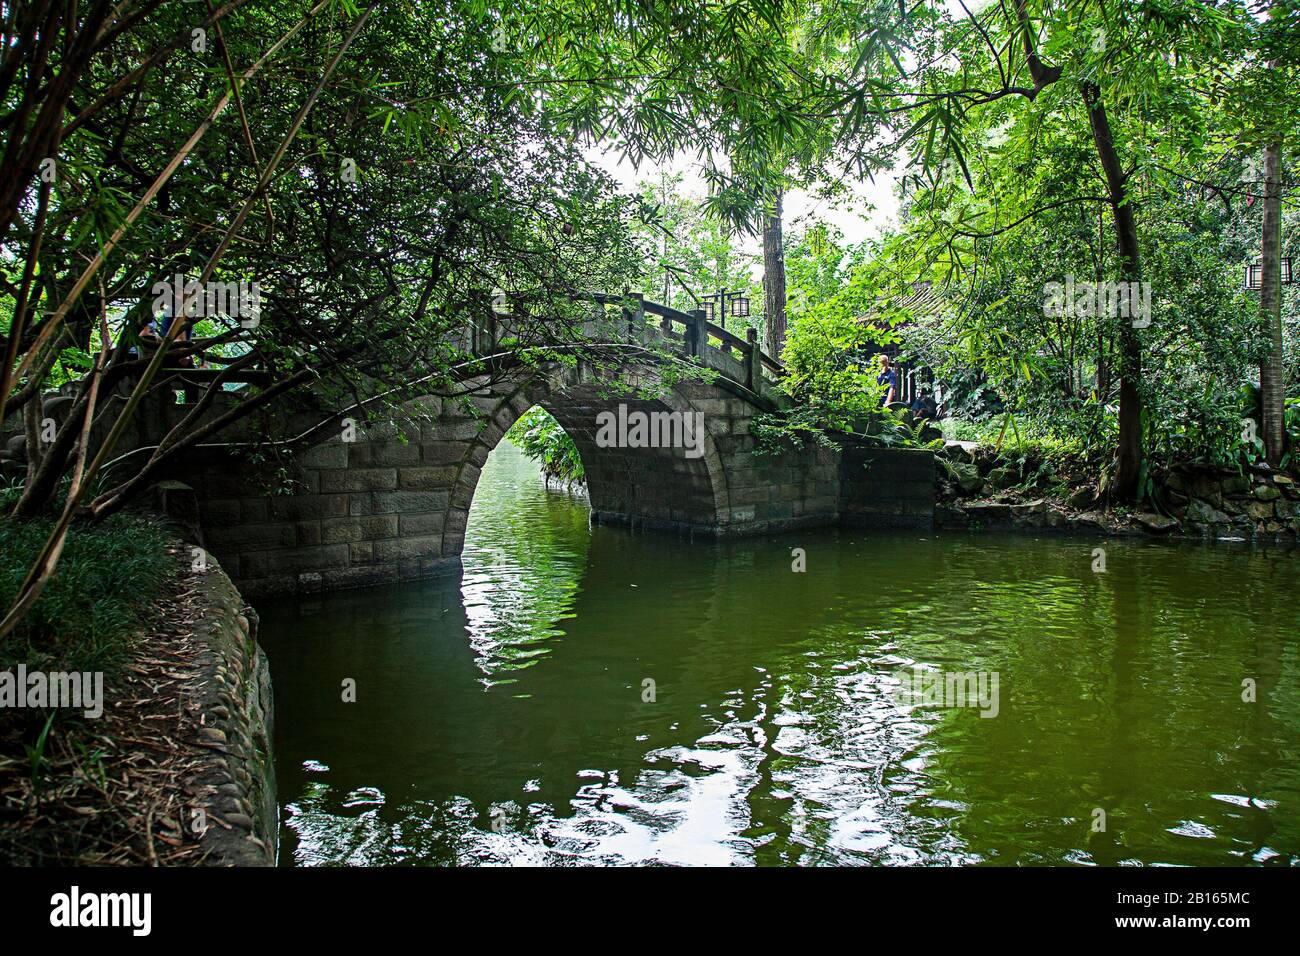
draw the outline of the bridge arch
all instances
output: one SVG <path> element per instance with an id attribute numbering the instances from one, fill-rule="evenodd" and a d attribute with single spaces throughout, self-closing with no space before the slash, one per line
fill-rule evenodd
<path id="1" fill-rule="evenodd" d="M 761 408 L 715 383 L 685 382 L 664 389 L 651 372 L 630 374 L 628 395 L 616 394 L 587 367 L 533 370 L 493 381 L 469 382 L 465 399 L 420 398 L 405 404 L 392 421 L 343 429 L 331 426 L 315 429 L 315 443 L 295 452 L 291 491 L 267 495 L 264 479 L 217 449 L 177 477 L 195 488 L 203 542 L 249 596 L 377 585 L 458 571 L 474 493 L 487 458 L 519 417 L 536 404 L 549 411 L 574 440 L 585 467 L 593 522 L 641 529 L 715 536 L 737 530 L 760 531 L 814 515 L 796 498 L 818 496 L 818 523 L 834 521 L 837 489 L 834 461 L 814 462 L 811 469 L 755 459 L 748 423 Z M 622 406 L 624 421 L 639 415 L 695 420 L 689 441 L 655 447 L 601 441 L 602 415 L 617 419 Z"/>
<path id="2" fill-rule="evenodd" d="M 448 461 L 456 470 L 450 481 L 441 549 L 444 558 L 461 554 L 468 513 L 483 466 L 511 426 L 530 408 L 538 404 L 553 416 L 574 442 L 584 466 L 593 522 L 664 531 L 717 534 L 730 517 L 728 475 L 714 431 L 727 435 L 735 420 L 719 420 L 717 403 L 678 387 L 651 398 L 607 396 L 596 382 L 571 382 L 559 386 L 542 374 L 502 389 L 486 389 L 472 397 L 484 424 L 469 440 L 447 440 L 446 434 L 465 434 L 457 408 L 443 409 L 438 423 L 424 430 L 435 439 L 421 449 L 427 461 Z M 624 420 L 680 423 L 690 447 L 683 444 L 636 447 L 608 443 L 604 427 L 621 414 Z"/>

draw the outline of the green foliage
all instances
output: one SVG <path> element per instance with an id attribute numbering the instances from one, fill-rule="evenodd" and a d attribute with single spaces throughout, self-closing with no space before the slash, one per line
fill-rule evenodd
<path id="1" fill-rule="evenodd" d="M 585 479 L 585 471 L 574 441 L 556 420 L 541 405 L 535 405 L 517 420 L 504 437 L 517 446 L 526 455 L 539 463 L 545 476 L 569 483 L 582 483 Z"/>
<path id="2" fill-rule="evenodd" d="M 783 3 L 776 0 L 744 0 L 685 4 L 650 2 L 589 3 L 572 0 L 538 0 L 508 17 L 512 45 L 547 75 L 561 80 L 549 93 L 556 120 L 581 136 L 608 143 L 634 162 L 668 159 L 683 150 L 699 157 L 709 192 L 705 205 L 710 215 L 737 230 L 754 231 L 772 194 L 792 179 L 841 181 L 831 170 L 846 167 L 859 175 L 889 164 L 878 157 L 883 148 L 875 135 L 884 103 L 874 88 L 880 75 L 903 68 L 898 53 L 915 20 L 929 19 L 925 8 L 909 10 L 895 0 L 841 0 L 828 4 Z"/>
<path id="3" fill-rule="evenodd" d="M 761 287 L 754 281 L 752 267 L 757 257 L 742 250 L 733 235 L 722 221 L 708 214 L 703 201 L 682 191 L 682 176 L 663 173 L 658 180 L 640 182 L 640 214 L 633 224 L 636 234 L 642 239 L 647 268 L 639 289 L 649 299 L 686 311 L 704 307 L 699 297 L 724 288 L 745 293 L 754 304 L 761 301 Z M 734 332 L 752 322 L 724 317 L 728 329 Z M 757 329 L 756 307 L 752 321 Z"/>
<path id="4" fill-rule="evenodd" d="M 783 357 L 789 375 L 782 388 L 800 405 L 810 405 L 819 410 L 826 427 L 853 430 L 862 422 L 879 416 L 885 389 L 875 382 L 880 369 L 868 357 L 868 350 L 888 338 L 888 332 L 869 325 L 835 303 L 814 307 L 790 328 Z"/>
<path id="5" fill-rule="evenodd" d="M 787 275 L 793 278 L 791 321 L 782 358 L 788 374 L 780 386 L 792 401 L 790 411 L 760 419 L 756 425 L 764 447 L 776 447 L 780 440 L 799 441 L 828 430 L 864 434 L 890 446 L 923 444 L 920 427 L 909 426 L 898 414 L 882 405 L 886 388 L 876 382 L 880 371 L 877 355 L 882 346 L 900 342 L 898 325 L 913 318 L 888 292 L 887 246 L 870 243 L 851 249 L 842 248 L 835 233 L 817 223 L 793 238 L 794 255 Z"/>
<path id="6" fill-rule="evenodd" d="M 1004 416 L 974 421 L 957 418 L 945 419 L 937 423 L 946 441 L 972 441 L 1010 455 L 1025 456 L 1047 461 L 1076 460 L 1086 455 L 1087 449 L 1083 443 L 1027 416 Z"/>
<path id="7" fill-rule="evenodd" d="M 477 1 L 364 5 L 366 19 L 351 41 L 354 4 L 328 4 L 310 17 L 311 4 L 253 2 L 225 6 L 220 45 L 210 26 L 206 56 L 188 48 L 189 35 L 211 9 L 195 0 L 135 11 L 104 8 L 114 22 L 99 40 L 50 36 L 47 72 L 72 92 L 43 218 L 35 200 L 42 183 L 28 170 L 4 168 L 0 183 L 20 182 L 8 235 L 0 224 L 0 333 L 9 330 L 29 248 L 40 246 L 22 349 L 31 348 L 84 267 L 197 128 L 204 131 L 164 188 L 145 206 L 74 306 L 57 341 L 69 344 L 40 375 L 42 390 L 76 379 L 84 395 L 103 315 L 121 348 L 102 395 L 136 377 L 145 361 L 123 354 L 155 307 L 154 285 L 177 274 L 197 278 L 221 243 L 221 232 L 243 208 L 249 215 L 210 276 L 213 282 L 258 282 L 262 309 L 256 326 L 217 314 L 195 324 L 194 337 L 211 339 L 208 357 L 249 356 L 251 367 L 314 389 L 316 404 L 348 406 L 360 391 L 406 400 L 401 388 L 418 378 L 422 394 L 452 394 L 469 360 L 467 327 L 486 323 L 489 298 L 497 288 L 524 299 L 531 321 L 504 332 L 501 350 L 523 365 L 551 361 L 553 344 L 565 343 L 568 361 L 587 352 L 574 330 L 588 315 L 573 293 L 622 288 L 641 274 L 641 261 L 628 222 L 636 202 L 616 192 L 613 179 L 589 163 L 571 136 L 558 135 L 535 61 L 515 48 L 526 30 L 516 21 L 504 43 L 494 29 L 501 17 Z M 49 148 L 27 120 L 65 110 L 38 100 L 49 87 L 46 71 L 0 81 L 0 112 L 16 119 L 3 133 Z M 118 507 L 149 483 L 126 466 L 91 504 L 95 509 Z M 230 90 L 223 54 L 241 71 L 276 50 L 209 126 L 205 118 Z M 23 514 L 48 511 L 58 478 L 34 488 Z M 251 414 L 264 387 L 254 384 L 232 393 Z M 70 51 L 94 45 L 97 52 L 75 68 L 65 61 Z M 253 190 L 282 145 L 283 157 L 260 195 Z M 313 99 L 313 85 L 336 54 L 339 66 Z M 133 73 L 157 49 L 167 58 Z M 67 474 L 73 459 L 61 453 L 54 467 Z M 68 122 L 90 103 L 90 122 Z M 180 50 L 164 50 L 175 36 L 187 38 Z M 294 119 L 311 102 L 301 127 Z"/>
<path id="8" fill-rule="evenodd" d="M 1261 359 L 1256 300 L 1239 292 L 1242 260 L 1258 255 L 1258 223 L 1246 229 L 1254 242 L 1233 249 L 1234 222 L 1249 217 L 1242 160 L 1270 136 L 1294 137 L 1294 124 L 1281 119 L 1297 90 L 1294 5 L 1265 24 L 1241 5 L 1169 0 L 1159 4 L 1026 4 L 957 9 L 924 25 L 919 43 L 938 55 L 922 69 L 901 110 L 903 139 L 916 160 L 903 181 L 903 227 L 892 266 L 906 276 L 940 280 L 950 309 L 942 319 L 907 330 L 905 343 L 960 388 L 951 398 L 962 413 L 1018 414 L 1082 443 L 1098 461 L 1124 451 L 1131 466 L 1135 443 L 1150 466 L 1181 457 L 1239 459 L 1239 386 Z M 1130 328 L 1125 317 L 1077 313 L 1053 316 L 1044 307 L 1045 286 L 1069 276 L 1079 282 L 1148 281 L 1154 301 L 1149 323 Z M 1115 244 L 1136 231 L 1134 259 L 1120 259 Z M 1107 155 L 1120 167 L 1118 181 L 1107 180 L 1103 166 Z M 1132 214 L 1133 229 L 1121 225 L 1112 198 Z M 1127 444 L 1118 441 L 1121 403 L 1126 413 Z"/>
<path id="9" fill-rule="evenodd" d="M 838 444 L 827 434 L 826 416 L 818 408 L 811 405 L 803 405 L 775 413 L 761 413 L 751 418 L 750 433 L 755 440 L 755 455 L 776 455 L 795 447 L 804 447 L 815 445 L 827 448 L 838 448 Z"/>
<path id="10" fill-rule="evenodd" d="M 866 246 L 846 247 L 839 229 L 827 223 L 814 220 L 801 229 L 787 231 L 785 238 L 785 264 L 787 288 L 787 310 L 792 324 L 810 309 L 826 302 L 839 293 L 847 277 L 866 251 Z"/>
<path id="11" fill-rule="evenodd" d="M 52 708 L 34 742 L 30 744 L 24 743 L 24 749 L 27 756 L 29 767 L 29 781 L 34 794 L 40 794 L 47 763 L 45 755 L 50 731 L 58 714 L 58 710 Z"/>
<path id="12" fill-rule="evenodd" d="M 958 274 L 942 294 L 952 308 L 903 332 L 905 345 L 949 385 L 949 412 L 967 418 L 1000 417 L 1008 408 L 1062 439 L 1078 441 L 1100 460 L 1114 449 L 1118 318 L 1080 312 L 1053 316 L 1044 309 L 1047 287 L 1069 273 L 1079 282 L 1104 281 L 1114 268 L 1112 245 L 1098 236 L 1095 222 L 1075 209 L 1047 213 L 988 243 L 987 258 L 978 273 Z M 1143 404 L 1146 410 L 1146 452 L 1158 461 L 1193 458 L 1221 461 L 1233 458 L 1243 410 L 1239 389 L 1259 360 L 1259 330 L 1233 261 L 1229 220 L 1222 209 L 1182 190 L 1148 201 L 1151 223 L 1144 240 L 1146 273 L 1153 292 L 1150 328 L 1139 330 L 1144 346 Z"/>
<path id="13" fill-rule="evenodd" d="M 169 589 L 177 575 L 177 558 L 166 553 L 168 534 L 157 524 L 131 515 L 117 515 L 98 525 L 74 524 L 56 572 L 31 611 L 0 645 L 0 670 L 22 663 L 33 669 L 112 672 L 124 659 L 128 640 L 149 621 L 157 599 Z M 5 519 L 0 520 L 0 606 L 9 607 L 41 541 L 50 533 L 50 521 Z"/>
<path id="14" fill-rule="evenodd" d="M 777 189 L 815 188 L 830 201 L 905 154 L 900 232 L 854 248 L 822 222 L 786 232 L 788 414 L 761 423 L 768 436 L 801 439 L 830 430 L 866 430 L 889 442 L 915 440 L 880 404 L 871 351 L 893 342 L 952 386 L 949 407 L 964 417 L 1012 415 L 1102 459 L 1115 451 L 1122 326 L 1095 316 L 1046 316 L 1042 288 L 1068 273 L 1082 280 L 1113 280 L 1121 273 L 1088 102 L 1105 107 L 1140 235 L 1142 267 L 1158 302 L 1152 325 L 1139 331 L 1144 448 L 1149 457 L 1240 460 L 1240 387 L 1261 358 L 1252 298 L 1236 289 L 1241 262 L 1258 255 L 1258 210 L 1243 201 L 1248 152 L 1279 138 L 1287 158 L 1300 148 L 1293 119 L 1300 51 L 1296 4 L 1276 4 L 1266 19 L 1239 2 L 933 4 L 840 0 L 825 3 L 539 0 L 517 8 L 470 0 L 409 4 L 328 3 L 304 29 L 285 34 L 312 5 L 252 0 L 224 14 L 221 50 L 240 71 L 273 47 L 278 51 L 212 124 L 111 254 L 72 310 L 42 387 L 87 379 L 102 315 L 129 344 L 158 277 L 197 273 L 215 250 L 221 225 L 250 198 L 249 214 L 212 278 L 259 281 L 264 288 L 262 323 L 251 330 L 220 316 L 197 324 L 215 356 L 250 356 L 277 379 L 310 382 L 320 402 L 344 404 L 378 380 L 396 395 L 414 378 L 425 393 L 454 394 L 468 326 L 484 318 L 483 296 L 498 287 L 527 299 L 529 321 L 498 343 L 520 363 L 577 362 L 576 324 L 590 315 L 571 300 L 574 291 L 634 288 L 687 309 L 718 285 L 763 297 L 735 233 L 754 231 Z M 16 37 L 14 71 L 0 85 L 8 156 L 37 156 L 55 132 L 37 125 L 67 113 L 42 230 L 31 163 L 4 168 L 10 219 L 0 227 L 0 331 L 10 327 L 28 250 L 40 244 L 21 358 L 91 257 L 230 86 L 216 44 L 205 58 L 178 41 L 211 11 L 197 0 L 176 0 L 141 17 L 115 7 L 94 53 L 72 67 L 76 49 L 54 17 L 48 59 Z M 708 193 L 682 198 L 679 180 L 666 176 L 625 197 L 582 151 L 593 144 L 636 162 L 695 156 Z M 946 302 L 941 316 L 913 316 L 889 305 L 919 280 L 933 280 Z M 1288 375 L 1300 369 L 1295 288 L 1284 297 Z M 333 55 L 342 59 L 299 128 L 290 126 Z M 280 143 L 285 156 L 260 195 L 250 193 Z M 1283 254 L 1296 256 L 1297 212 L 1287 210 Z M 582 355 L 615 380 L 622 362 Z M 94 502 L 105 509 L 126 499 L 108 488 Z M 665 264 L 680 270 L 664 292 Z"/>

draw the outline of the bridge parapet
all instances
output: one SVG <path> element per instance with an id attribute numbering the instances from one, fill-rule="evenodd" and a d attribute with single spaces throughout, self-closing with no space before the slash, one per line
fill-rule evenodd
<path id="1" fill-rule="evenodd" d="M 759 403 L 776 407 L 782 399 L 777 386 L 785 371 L 779 362 L 761 351 L 755 329 L 748 328 L 743 337 L 707 320 L 704 310 L 684 311 L 648 300 L 638 293 L 613 294 L 593 293 L 583 297 L 594 305 L 593 313 L 582 325 L 582 338 L 591 343 L 630 346 L 648 351 L 657 350 L 696 363 L 714 372 L 735 388 L 746 390 Z M 472 323 L 466 341 L 473 355 L 484 357 L 495 351 L 501 341 L 516 335 L 528 319 L 528 303 L 520 298 L 507 298 L 504 304 L 491 309 L 486 302 L 478 311 L 482 318 Z"/>

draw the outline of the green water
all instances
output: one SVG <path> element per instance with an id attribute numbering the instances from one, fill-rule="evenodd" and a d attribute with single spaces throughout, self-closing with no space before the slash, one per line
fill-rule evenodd
<path id="1" fill-rule="evenodd" d="M 589 527 L 584 501 L 544 489 L 533 465 L 504 443 L 485 467 L 471 514 L 462 579 L 328 596 L 261 608 L 276 694 L 276 748 L 284 864 L 1092 864 L 1293 865 L 1300 861 L 1300 692 L 1297 687 L 1300 556 L 1219 545 L 826 530 L 724 543 Z M 917 665 L 932 672 L 998 674 L 997 709 L 918 702 L 898 693 Z M 806 551 L 806 572 L 792 572 L 793 548 Z M 356 703 L 341 701 L 344 680 L 356 681 Z M 1097 546 L 1105 546 L 1105 572 L 1093 571 Z M 1247 679 L 1255 682 L 1256 702 L 1241 700 Z"/>

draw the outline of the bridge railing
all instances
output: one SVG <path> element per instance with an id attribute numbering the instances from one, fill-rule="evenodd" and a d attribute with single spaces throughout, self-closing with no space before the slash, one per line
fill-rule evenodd
<path id="1" fill-rule="evenodd" d="M 671 342 L 681 342 L 683 354 L 701 361 L 757 394 L 761 394 L 785 374 L 780 363 L 764 353 L 758 343 L 756 330 L 748 328 L 744 338 L 708 320 L 704 310 L 684 311 L 645 299 L 640 293 L 615 294 L 593 293 L 590 297 L 601 307 L 618 306 L 630 333 L 634 336 L 651 323 L 647 316 L 658 316 L 658 333 Z"/>
<path id="2" fill-rule="evenodd" d="M 591 336 L 615 334 L 630 341 L 646 344 L 648 332 L 675 347 L 684 357 L 694 359 L 761 397 L 785 374 L 782 365 L 761 350 L 755 329 L 746 329 L 744 338 L 708 320 L 704 310 L 684 311 L 646 299 L 639 293 L 614 294 L 592 293 L 578 297 L 593 302 L 600 316 L 586 331 Z M 512 299 L 507 311 L 497 311 L 486 298 L 473 311 L 479 315 L 478 321 L 471 321 L 464 344 L 476 357 L 494 353 L 502 340 L 514 334 L 529 312 L 526 301 Z M 224 375 L 220 368 L 166 367 L 161 371 L 178 385 L 205 386 L 223 375 L 223 381 L 232 386 L 245 384 L 266 385 L 274 376 L 261 369 L 248 369 Z M 610 310 L 617 309 L 617 318 L 610 323 Z"/>

